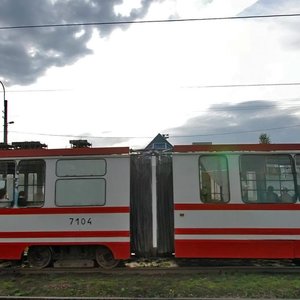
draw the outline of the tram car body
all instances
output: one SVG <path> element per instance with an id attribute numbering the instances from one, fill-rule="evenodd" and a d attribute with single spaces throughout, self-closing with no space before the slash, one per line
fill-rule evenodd
<path id="1" fill-rule="evenodd" d="M 54 257 L 70 257 L 93 258 L 104 267 L 113 267 L 119 259 L 125 259 L 130 257 L 130 223 L 129 219 L 130 187 L 130 161 L 128 148 L 79 148 L 57 150 L 51 149 L 34 149 L 0 150 L 0 192 L 5 189 L 7 195 L 5 199 L 0 199 L 0 259 L 13 260 L 21 259 L 24 253 L 28 252 L 28 261 L 35 267 L 46 267 Z"/>
<path id="2" fill-rule="evenodd" d="M 174 147 L 172 152 L 154 152 L 131 153 L 127 147 L 115 148 L 23 149 L 0 150 L 0 260 L 20 260 L 26 252 L 30 265 L 40 268 L 48 266 L 51 262 L 63 259 L 82 259 L 95 260 L 103 268 L 113 268 L 121 260 L 137 257 L 169 256 L 179 258 L 239 258 L 300 259 L 300 209 L 299 196 L 300 174 L 300 144 L 245 144 L 241 145 L 182 145 Z"/>
<path id="3" fill-rule="evenodd" d="M 175 146 L 173 156 L 174 213 L 175 239 L 175 256 L 189 258 L 265 258 L 269 259 L 300 258 L 300 206 L 299 201 L 300 167 L 300 146 L 293 144 L 259 144 L 257 145 L 213 145 Z"/>

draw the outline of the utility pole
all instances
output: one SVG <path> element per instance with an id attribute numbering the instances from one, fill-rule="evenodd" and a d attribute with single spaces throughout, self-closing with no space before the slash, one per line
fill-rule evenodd
<path id="1" fill-rule="evenodd" d="M 0 85 L 1 84 L 3 89 L 4 103 L 4 121 L 3 130 L 4 128 L 3 135 L 3 141 L 5 145 L 7 145 L 8 139 L 8 132 L 7 128 L 8 130 L 7 113 L 7 102 L 5 95 L 5 87 L 2 81 L 0 81 Z"/>
<path id="2" fill-rule="evenodd" d="M 4 100 L 4 136 L 3 140 L 5 145 L 9 144 L 8 143 L 8 123 L 7 118 L 8 114 L 7 107 L 8 101 L 6 100 Z"/>

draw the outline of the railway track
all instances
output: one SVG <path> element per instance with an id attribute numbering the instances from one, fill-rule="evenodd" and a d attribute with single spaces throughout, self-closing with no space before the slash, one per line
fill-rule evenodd
<path id="1" fill-rule="evenodd" d="M 28 267 L 26 264 L 18 265 L 6 263 L 0 265 L 0 275 L 11 274 L 56 274 L 75 273 L 90 274 L 94 273 L 112 275 L 132 274 L 147 275 L 179 274 L 212 273 L 234 273 L 238 272 L 249 273 L 300 273 L 300 266 L 295 265 L 293 262 L 288 260 L 284 261 L 255 260 L 251 261 L 247 260 L 196 260 L 192 261 L 180 261 L 180 264 L 173 263 L 166 267 L 150 261 L 146 262 L 132 263 L 127 263 L 120 267 L 117 267 L 109 270 L 96 267 L 50 267 L 42 269 L 36 269 Z"/>

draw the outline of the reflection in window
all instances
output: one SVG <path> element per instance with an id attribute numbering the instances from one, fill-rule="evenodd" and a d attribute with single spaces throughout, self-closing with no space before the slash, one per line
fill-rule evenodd
<path id="1" fill-rule="evenodd" d="M 18 206 L 24 206 L 39 207 L 43 205 L 44 201 L 45 172 L 45 162 L 42 160 L 24 160 L 20 162 L 18 168 L 19 175 L 18 178 Z"/>
<path id="2" fill-rule="evenodd" d="M 220 156 L 212 155 L 210 156 L 206 155 L 200 157 L 200 196 L 202 201 L 207 203 L 222 202 L 229 202 L 229 188 L 228 171 L 228 167 L 227 160 L 225 156 Z"/>
<path id="3" fill-rule="evenodd" d="M 105 180 L 100 178 L 90 179 L 78 179 L 64 179 L 56 181 L 56 195 L 55 197 L 56 205 L 61 206 L 97 206 L 105 204 Z"/>
<path id="4" fill-rule="evenodd" d="M 289 155 L 254 155 L 243 155 L 240 157 L 241 179 L 241 184 L 242 198 L 244 202 L 253 203 L 292 203 L 296 200 L 295 195 L 295 182 L 292 159 Z"/>

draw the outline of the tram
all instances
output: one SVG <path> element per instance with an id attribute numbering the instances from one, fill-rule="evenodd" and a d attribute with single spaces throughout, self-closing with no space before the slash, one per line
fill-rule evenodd
<path id="1" fill-rule="evenodd" d="M 97 148 L 76 146 L 68 149 L 48 149 L 44 144 L 14 143 L 12 149 L 0 149 L 0 260 L 21 260 L 25 254 L 29 265 L 38 268 L 44 268 L 59 260 L 68 259 L 92 260 L 104 268 L 113 268 L 121 261 L 138 257 L 151 257 L 166 256 L 178 258 L 237 258 L 300 259 L 300 209 L 299 196 L 300 174 L 300 144 L 251 144 L 229 145 L 177 145 L 170 152 L 158 151 L 136 152 L 124 147 Z"/>
<path id="2" fill-rule="evenodd" d="M 128 148 L 98 148 L 46 149 L 38 145 L 35 150 L 26 144 L 21 143 L 21 147 L 0 151 L 0 194 L 5 189 L 5 198 L 0 200 L 0 260 L 20 260 L 26 251 L 28 261 L 31 266 L 42 268 L 48 266 L 54 259 L 78 257 L 82 259 L 94 258 L 101 267 L 108 268 L 115 266 L 119 259 L 124 259 L 130 257 L 129 198 L 130 194 L 129 187 L 130 161 Z"/>

